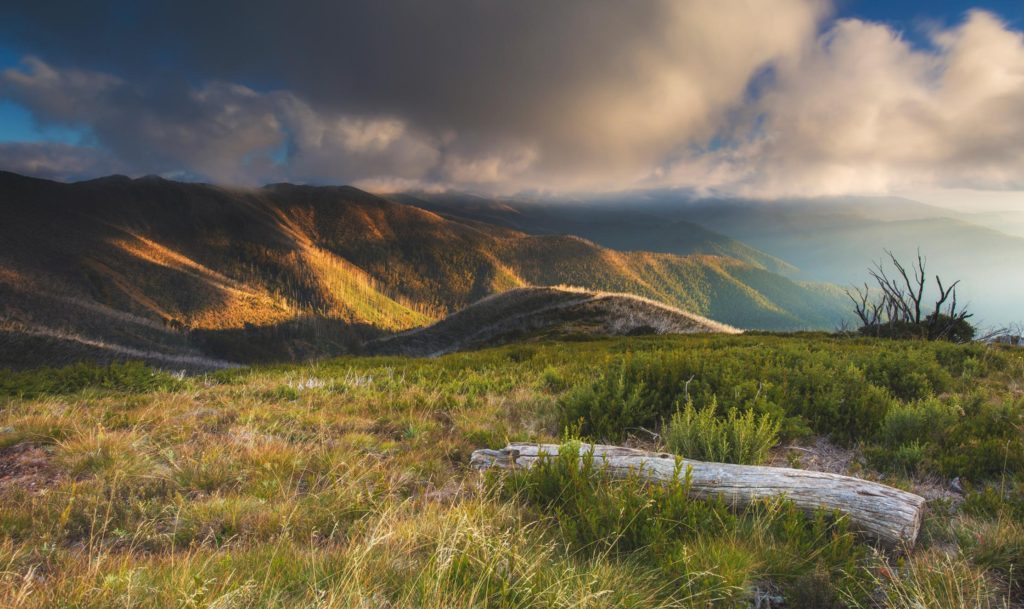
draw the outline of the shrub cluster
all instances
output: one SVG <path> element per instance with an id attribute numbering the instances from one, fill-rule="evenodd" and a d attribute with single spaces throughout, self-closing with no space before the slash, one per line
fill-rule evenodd
<path id="1" fill-rule="evenodd" d="M 691 400 L 687 401 L 685 407 L 674 414 L 662 433 L 663 440 L 669 450 L 684 457 L 699 460 L 743 464 L 761 464 L 767 459 L 769 450 L 777 443 L 780 423 L 767 414 L 758 415 L 752 410 L 741 413 L 736 409 L 731 409 L 723 420 L 718 415 L 717 399 L 713 399 L 710 405 L 698 411 Z"/>
<path id="2" fill-rule="evenodd" d="M 873 465 L 880 469 L 909 474 L 933 473 L 948 477 L 958 476 L 974 480 L 987 480 L 1024 471 L 1024 439 L 1020 433 L 1024 426 L 1024 407 L 1011 401 L 992 401 L 982 393 L 976 393 L 963 400 L 957 397 L 929 398 L 895 405 L 887 414 L 876 437 L 866 452 Z"/>
<path id="3" fill-rule="evenodd" d="M 559 402 L 563 426 L 580 425 L 581 432 L 597 439 L 618 441 L 632 428 L 657 426 L 690 399 L 698 409 L 717 401 L 726 413 L 733 409 L 769 414 L 781 421 L 781 436 L 794 438 L 811 432 L 826 435 L 845 445 L 874 436 L 893 403 L 900 399 L 919 399 L 948 390 L 955 381 L 949 367 L 938 360 L 936 348 L 923 348 L 921 343 L 903 345 L 843 342 L 838 339 L 811 341 L 794 341 L 761 347 L 750 343 L 726 348 L 629 353 L 608 363 L 594 383 L 574 389 Z"/>

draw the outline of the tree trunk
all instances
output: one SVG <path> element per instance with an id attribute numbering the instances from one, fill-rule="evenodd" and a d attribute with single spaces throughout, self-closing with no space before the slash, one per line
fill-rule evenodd
<path id="1" fill-rule="evenodd" d="M 682 459 L 684 473 L 688 467 L 691 473 L 691 493 L 698 498 L 721 498 L 738 509 L 762 499 L 783 496 L 803 511 L 812 512 L 819 508 L 838 511 L 848 517 L 851 528 L 890 547 L 913 548 L 920 528 L 925 502 L 920 496 L 881 484 L 841 475 L 797 469 L 715 463 Z M 624 478 L 634 471 L 649 481 L 660 482 L 671 480 L 676 470 L 676 456 L 668 453 L 656 453 L 615 446 L 581 444 L 581 455 L 594 449 L 595 463 L 613 477 Z M 530 467 L 541 458 L 558 454 L 559 446 L 552 444 L 512 444 L 501 450 L 478 449 L 472 454 L 471 463 L 476 469 Z"/>

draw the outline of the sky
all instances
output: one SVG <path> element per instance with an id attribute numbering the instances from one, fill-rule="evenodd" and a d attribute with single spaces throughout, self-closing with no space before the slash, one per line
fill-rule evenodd
<path id="1" fill-rule="evenodd" d="M 1024 209 L 1024 3 L 1019 0 L 771 0 L 432 0 L 310 0 L 300 3 L 277 0 L 150 0 L 35 0 L 5 7 L 0 26 L 0 169 L 66 181 L 117 173 L 250 185 L 282 181 L 322 184 L 348 183 L 379 191 L 453 188 L 492 193 L 601 192 L 676 187 L 700 194 L 767 198 L 859 194 L 898 194 L 967 209 Z"/>

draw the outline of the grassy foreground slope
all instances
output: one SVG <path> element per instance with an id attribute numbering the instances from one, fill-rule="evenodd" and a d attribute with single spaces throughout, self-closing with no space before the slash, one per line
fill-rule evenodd
<path id="1" fill-rule="evenodd" d="M 879 342 L 819 336 L 703 336 L 520 345 L 430 359 L 344 358 L 311 365 L 232 370 L 205 377 L 175 378 L 137 366 L 0 374 L 0 606 L 16 609 L 52 607 L 745 607 L 766 596 L 783 596 L 791 607 L 1001 607 L 1020 594 L 1024 541 L 1024 351 L 969 345 Z M 685 484 L 650 489 L 634 481 L 610 483 L 597 473 L 554 468 L 535 476 L 485 479 L 466 468 L 471 450 L 515 440 L 559 440 L 567 427 L 597 439 L 642 441 L 685 402 L 754 411 L 782 424 L 774 462 L 816 468 L 831 454 L 830 468 L 912 489 L 931 498 L 921 540 L 912 554 L 899 559 L 870 547 L 827 514 L 805 517 L 777 502 L 737 515 L 725 506 L 687 498 Z M 947 490 L 955 477 L 965 495 Z"/>

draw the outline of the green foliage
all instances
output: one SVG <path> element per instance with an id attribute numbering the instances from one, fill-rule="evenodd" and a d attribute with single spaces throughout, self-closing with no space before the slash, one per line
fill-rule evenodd
<path id="1" fill-rule="evenodd" d="M 740 414 L 737 409 L 730 409 L 724 419 L 719 417 L 717 400 L 713 399 L 711 405 L 696 411 L 692 399 L 687 401 L 683 409 L 676 412 L 661 434 L 669 451 L 692 459 L 719 462 L 745 464 L 760 464 L 766 460 L 770 449 L 777 443 L 780 423 L 767 414 L 757 415 L 752 409 Z"/>
<path id="2" fill-rule="evenodd" d="M 721 502 L 696 500 L 690 496 L 689 472 L 678 466 L 675 478 L 664 484 L 649 484 L 637 477 L 614 479 L 604 474 L 592 452 L 581 451 L 578 441 L 562 444 L 557 454 L 541 460 L 530 469 L 491 475 L 490 484 L 504 500 L 518 500 L 536 508 L 543 518 L 554 518 L 567 549 L 587 555 L 612 555 L 638 557 L 656 565 L 667 577 L 692 581 L 696 574 L 703 588 L 714 588 L 726 584 L 731 593 L 721 599 L 733 602 L 749 597 L 752 584 L 770 573 L 773 579 L 794 586 L 816 572 L 834 583 L 832 589 L 854 589 L 848 577 L 867 553 L 847 529 L 845 521 L 823 511 L 807 516 L 785 501 L 761 502 L 738 514 Z"/>
<path id="3" fill-rule="evenodd" d="M 654 421 L 665 407 L 663 402 L 666 398 L 656 388 L 648 385 L 641 368 L 631 359 L 625 359 L 606 370 L 596 382 L 591 385 L 577 388 L 560 402 L 563 423 L 566 428 L 580 423 L 581 431 L 607 440 L 617 440 L 623 437 L 627 431 Z"/>
<path id="4" fill-rule="evenodd" d="M 502 490 L 510 497 L 521 497 L 557 518 L 563 537 L 571 547 L 594 552 L 631 552 L 673 539 L 692 537 L 698 531 L 719 530 L 734 518 L 722 504 L 689 500 L 689 473 L 680 466 L 673 481 L 663 485 L 647 485 L 639 478 L 631 478 L 622 483 L 614 483 L 603 474 L 591 451 L 580 455 L 580 443 L 569 442 L 560 446 L 558 454 L 543 459 L 530 470 L 509 476 Z"/>
<path id="5" fill-rule="evenodd" d="M 917 441 L 938 440 L 947 428 L 955 424 L 963 413 L 957 401 L 934 398 L 929 398 L 919 401 L 895 406 L 887 414 L 878 433 L 878 439 L 883 445 L 891 448 Z"/>
<path id="6" fill-rule="evenodd" d="M 711 338 L 682 350 L 635 351 L 610 361 L 592 384 L 574 389 L 560 401 L 561 424 L 570 425 L 582 421 L 581 432 L 594 438 L 618 441 L 632 428 L 652 428 L 672 415 L 677 405 L 691 399 L 696 407 L 703 407 L 715 400 L 727 411 L 733 408 L 771 414 L 780 421 L 782 437 L 792 437 L 812 432 L 829 436 L 844 445 L 873 437 L 895 400 L 918 399 L 949 390 L 954 383 L 949 367 L 958 364 L 953 356 L 931 344 L 846 341 L 833 338 L 821 338 L 778 344 L 764 336 L 761 343 L 724 343 Z M 946 364 L 940 363 L 936 354 L 943 352 Z"/>
<path id="7" fill-rule="evenodd" d="M 966 319 L 953 319 L 946 315 L 941 315 L 937 317 L 933 314 L 918 323 L 910 321 L 891 321 L 862 326 L 857 330 L 861 335 L 879 338 L 905 340 L 918 340 L 947 341 L 957 343 L 966 343 L 972 341 L 976 333 L 976 328 Z"/>
<path id="8" fill-rule="evenodd" d="M 979 488 L 970 490 L 967 494 L 961 507 L 964 513 L 975 517 L 988 518 L 1006 517 L 1015 520 L 1024 521 L 1024 481 L 1017 479 L 1003 479 L 996 483 L 984 485 Z"/>
<path id="9" fill-rule="evenodd" d="M 171 375 L 151 368 L 139 362 L 127 362 L 101 366 L 85 363 L 78 363 L 62 368 L 43 368 L 25 371 L 15 371 L 0 369 L 0 396 L 9 396 L 31 398 L 46 394 L 57 395 L 74 393 L 87 389 L 94 389 L 138 393 L 173 389 L 181 383 Z"/>
<path id="10" fill-rule="evenodd" d="M 987 480 L 1024 472 L 1024 440 L 1019 432 L 1024 426 L 1024 408 L 1012 401 L 994 401 L 977 392 L 962 401 L 958 398 L 930 398 L 896 406 L 887 414 L 875 439 L 877 444 L 867 448 L 867 455 L 875 467 L 908 473 L 931 473 L 949 477 L 958 476 L 975 480 Z"/>
<path id="11" fill-rule="evenodd" d="M 872 464 L 881 469 L 909 474 L 922 473 L 936 464 L 928 460 L 935 456 L 930 454 L 940 443 L 946 432 L 955 424 L 962 414 L 957 402 L 934 398 L 928 398 L 907 404 L 897 404 L 886 414 L 876 438 L 878 445 L 869 447 L 866 452 Z"/>
<path id="12" fill-rule="evenodd" d="M 541 386 L 547 391 L 553 393 L 558 393 L 567 389 L 569 384 L 562 373 L 557 369 L 551 366 L 546 366 L 541 374 Z"/>
<path id="13" fill-rule="evenodd" d="M 901 400 L 911 400 L 922 399 L 936 393 L 941 393 L 952 386 L 951 374 L 939 364 L 934 354 L 924 351 L 913 351 L 907 350 L 894 352 L 881 351 L 878 356 L 867 362 L 864 369 L 866 379 L 877 386 L 888 388 L 893 396 Z"/>

